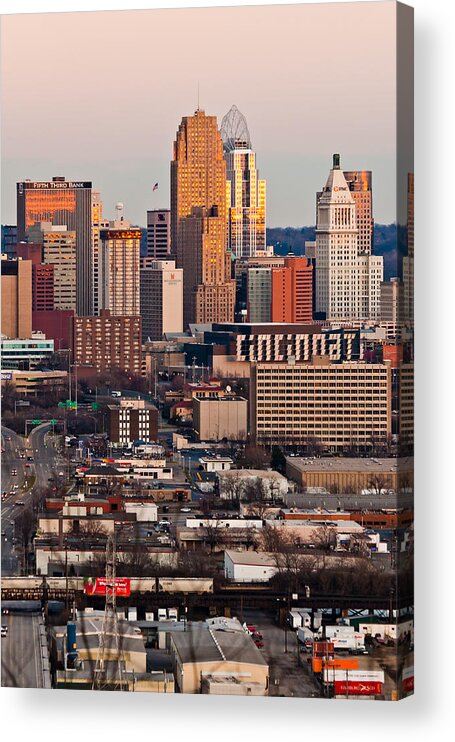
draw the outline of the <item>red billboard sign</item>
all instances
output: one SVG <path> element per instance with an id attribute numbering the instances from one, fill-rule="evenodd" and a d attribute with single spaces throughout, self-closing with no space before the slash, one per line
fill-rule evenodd
<path id="1" fill-rule="evenodd" d="M 413 692 L 414 690 L 414 676 L 412 676 L 403 679 L 403 688 L 405 692 Z"/>
<path id="2" fill-rule="evenodd" d="M 335 694 L 347 696 L 350 695 L 379 695 L 382 691 L 382 683 L 374 681 L 371 682 L 359 681 L 335 681 L 334 686 Z"/>
<path id="3" fill-rule="evenodd" d="M 112 582 L 107 580 L 105 577 L 101 577 L 93 578 L 89 577 L 84 579 L 84 592 L 86 595 L 105 596 L 107 591 L 112 592 L 113 588 Z M 115 578 L 115 595 L 122 597 L 130 597 L 130 578 Z"/>

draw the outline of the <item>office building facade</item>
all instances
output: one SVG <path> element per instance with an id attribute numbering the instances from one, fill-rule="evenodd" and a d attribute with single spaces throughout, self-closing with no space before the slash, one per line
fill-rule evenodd
<path id="1" fill-rule="evenodd" d="M 338 453 L 352 446 L 367 451 L 376 443 L 385 442 L 391 434 L 391 364 L 342 363 L 333 365 L 327 358 L 321 357 L 310 363 L 253 363 L 251 370 L 251 435 L 260 443 L 268 445 L 278 444 L 302 446 L 314 444 Z"/>
<path id="2" fill-rule="evenodd" d="M 99 316 L 72 317 L 72 336 L 71 340 L 73 361 L 75 365 L 93 366 L 99 372 L 104 372 L 116 368 L 137 374 L 141 373 L 142 356 L 141 333 L 141 316 L 117 316 L 111 315 L 110 310 L 101 310 Z"/>
<path id="3" fill-rule="evenodd" d="M 136 228 L 131 228 L 130 224 L 123 220 L 116 220 L 109 223 L 109 229 L 100 229 L 100 256 L 98 269 L 99 277 L 99 309 L 109 309 L 112 314 L 117 316 L 122 315 L 131 316 L 140 314 L 140 249 L 141 231 Z"/>
<path id="4" fill-rule="evenodd" d="M 1 261 L 1 333 L 7 338 L 30 338 L 32 333 L 32 261 L 20 259 L 9 260 L 3 255 Z"/>
<path id="5" fill-rule="evenodd" d="M 66 225 L 54 225 L 49 222 L 42 222 L 29 228 L 29 234 L 32 240 L 42 244 L 43 258 L 43 263 L 53 266 L 54 286 L 54 302 L 53 309 L 76 311 L 77 301 L 77 255 L 76 232 L 68 231 Z M 43 305 L 40 309 L 46 309 Z"/>
<path id="6" fill-rule="evenodd" d="M 247 321 L 250 323 L 264 323 L 271 322 L 272 290 L 272 268 L 249 268 L 247 272 Z"/>
<path id="7" fill-rule="evenodd" d="M 143 341 L 149 340 L 156 341 L 162 340 L 166 333 L 183 333 L 183 270 L 175 268 L 175 261 L 155 260 L 145 257 L 141 261 L 140 286 L 140 311 L 142 319 L 142 335 Z"/>
<path id="8" fill-rule="evenodd" d="M 76 284 L 77 288 L 76 311 L 82 315 L 93 314 L 93 292 L 92 283 L 93 279 L 92 258 L 92 183 L 87 181 L 67 181 L 62 177 L 55 177 L 50 181 L 24 181 L 17 183 L 17 233 L 18 241 L 26 241 L 29 230 L 35 223 L 48 222 L 54 225 L 65 225 L 67 230 L 76 234 Z"/>
<path id="9" fill-rule="evenodd" d="M 324 314 L 328 320 L 375 319 L 380 317 L 380 285 L 383 279 L 383 261 L 382 257 L 361 253 L 359 249 L 359 232 L 356 219 L 356 204 L 340 166 L 339 155 L 334 155 L 332 168 L 325 187 L 318 201 L 315 249 L 316 273 L 316 311 Z"/>
<path id="10" fill-rule="evenodd" d="M 174 158 L 171 164 L 171 241 L 177 267 L 184 270 L 184 325 L 194 322 L 231 321 L 234 316 L 235 294 L 235 283 L 231 278 L 231 257 L 227 250 L 226 175 L 226 165 L 223 153 L 223 146 L 215 116 L 206 116 L 204 111 L 198 109 L 193 116 L 183 118 L 177 133 L 174 145 Z"/>
<path id="11" fill-rule="evenodd" d="M 250 136 L 245 118 L 234 104 L 221 122 L 221 135 L 223 142 L 227 171 L 227 183 L 228 247 L 237 260 L 243 260 L 265 250 L 266 242 L 266 181 L 259 179 L 256 167 L 256 155 L 252 148 Z"/>
<path id="12" fill-rule="evenodd" d="M 160 209 L 156 210 L 147 210 L 147 256 L 156 260 L 168 260 L 171 254 L 171 228 L 170 224 L 171 214 L 170 209 Z"/>
<path id="13" fill-rule="evenodd" d="M 271 269 L 271 322 L 301 322 L 305 324 L 311 324 L 313 317 L 313 266 L 310 260 L 305 257 L 288 256 L 284 260 L 284 267 Z"/>

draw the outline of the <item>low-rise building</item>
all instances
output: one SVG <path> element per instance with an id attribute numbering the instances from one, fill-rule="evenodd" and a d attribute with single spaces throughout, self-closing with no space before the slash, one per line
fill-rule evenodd
<path id="1" fill-rule="evenodd" d="M 315 487 L 322 487 L 330 492 L 341 493 L 368 491 L 379 494 L 385 490 L 391 490 L 398 494 L 403 490 L 411 488 L 413 484 L 413 458 L 350 458 L 334 457 L 326 458 L 286 457 L 286 475 L 302 488 Z"/>
<path id="2" fill-rule="evenodd" d="M 238 396 L 226 396 L 215 399 L 206 397 L 202 398 L 194 397 L 193 402 L 193 427 L 197 436 L 200 441 L 219 441 L 225 438 L 229 440 L 242 441 L 246 439 L 248 430 L 248 402 L 245 398 Z"/>
<path id="3" fill-rule="evenodd" d="M 247 496 L 249 500 L 254 499 L 249 488 L 260 480 L 261 491 L 257 494 L 259 499 L 265 498 L 273 500 L 283 498 L 288 491 L 289 485 L 287 478 L 279 472 L 272 470 L 246 469 L 231 469 L 218 474 L 219 482 L 219 490 L 221 499 L 229 499 L 240 500 Z"/>
<path id="4" fill-rule="evenodd" d="M 43 371 L 33 370 L 35 371 L 3 370 L 1 379 L 2 383 L 11 382 L 15 387 L 17 394 L 28 396 L 36 396 L 53 391 L 63 391 L 68 385 L 68 375 L 66 371 Z"/>
<path id="5" fill-rule="evenodd" d="M 41 333 L 32 333 L 31 338 L 11 339 L 2 336 L 0 342 L 0 351 L 1 365 L 3 369 L 30 370 L 45 362 L 54 352 L 54 343 L 53 339 L 48 339 Z"/>
<path id="6" fill-rule="evenodd" d="M 140 399 L 121 399 L 120 405 L 108 405 L 108 436 L 113 446 L 132 446 L 135 441 L 141 440 L 146 443 L 158 441 L 158 411 L 156 407 L 147 401 Z"/>
<path id="7" fill-rule="evenodd" d="M 268 695 L 269 685 L 269 668 L 265 659 L 250 637 L 247 633 L 216 631 L 204 627 L 191 629 L 185 632 L 176 632 L 171 634 L 170 639 L 171 654 L 176 684 L 181 693 L 202 693 L 204 678 L 210 685 L 210 676 L 221 673 L 236 678 L 239 683 L 247 685 L 253 683 L 261 689 L 261 695 Z"/>

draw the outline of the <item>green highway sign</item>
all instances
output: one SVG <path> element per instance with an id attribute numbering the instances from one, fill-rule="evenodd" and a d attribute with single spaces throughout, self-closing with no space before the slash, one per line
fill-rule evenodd
<path id="1" fill-rule="evenodd" d="M 31 419 L 31 424 L 36 425 L 42 424 L 40 423 L 43 422 L 39 419 L 33 419 L 32 421 Z"/>
<path id="2" fill-rule="evenodd" d="M 58 420 L 56 419 L 51 419 L 49 422 L 53 425 L 57 424 L 58 422 Z"/>
<path id="3" fill-rule="evenodd" d="M 99 403 L 95 402 L 91 405 L 92 412 L 93 411 L 98 411 L 99 409 Z"/>

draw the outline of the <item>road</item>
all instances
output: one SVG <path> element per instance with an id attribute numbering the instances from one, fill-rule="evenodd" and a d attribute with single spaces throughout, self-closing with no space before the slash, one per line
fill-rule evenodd
<path id="1" fill-rule="evenodd" d="M 296 637 L 295 632 L 287 630 L 287 637 L 284 630 L 274 622 L 272 617 L 265 612 L 246 609 L 243 612 L 243 619 L 249 625 L 253 624 L 263 637 L 264 647 L 260 650 L 269 664 L 270 678 L 270 684 L 269 695 L 306 698 L 318 697 L 320 695 L 306 667 L 299 666 L 298 661 Z M 242 620 L 242 616 L 238 615 L 239 619 Z"/>
<path id="2" fill-rule="evenodd" d="M 2 625 L 8 626 L 8 635 L 1 638 L 1 687 L 40 688 L 44 687 L 44 681 L 40 647 L 39 613 L 11 613 L 7 615 L 2 615 Z"/>
<path id="3" fill-rule="evenodd" d="M 2 492 L 7 492 L 7 499 L 3 501 L 1 507 L 2 529 L 1 571 L 2 575 L 15 575 L 20 573 L 20 561 L 14 549 L 15 528 L 14 523 L 17 518 L 31 502 L 34 492 L 49 487 L 49 478 L 60 471 L 61 462 L 55 449 L 45 438 L 51 427 L 49 423 L 35 427 L 27 440 L 6 428 L 2 427 Z M 25 445 L 33 450 L 33 464 L 19 457 L 19 451 L 24 449 Z M 10 494 L 15 483 L 18 487 L 14 494 Z M 34 481 L 26 481 L 26 476 L 35 477 Z M 17 470 L 16 476 L 11 474 L 12 470 Z M 18 501 L 25 504 L 19 506 Z"/>

